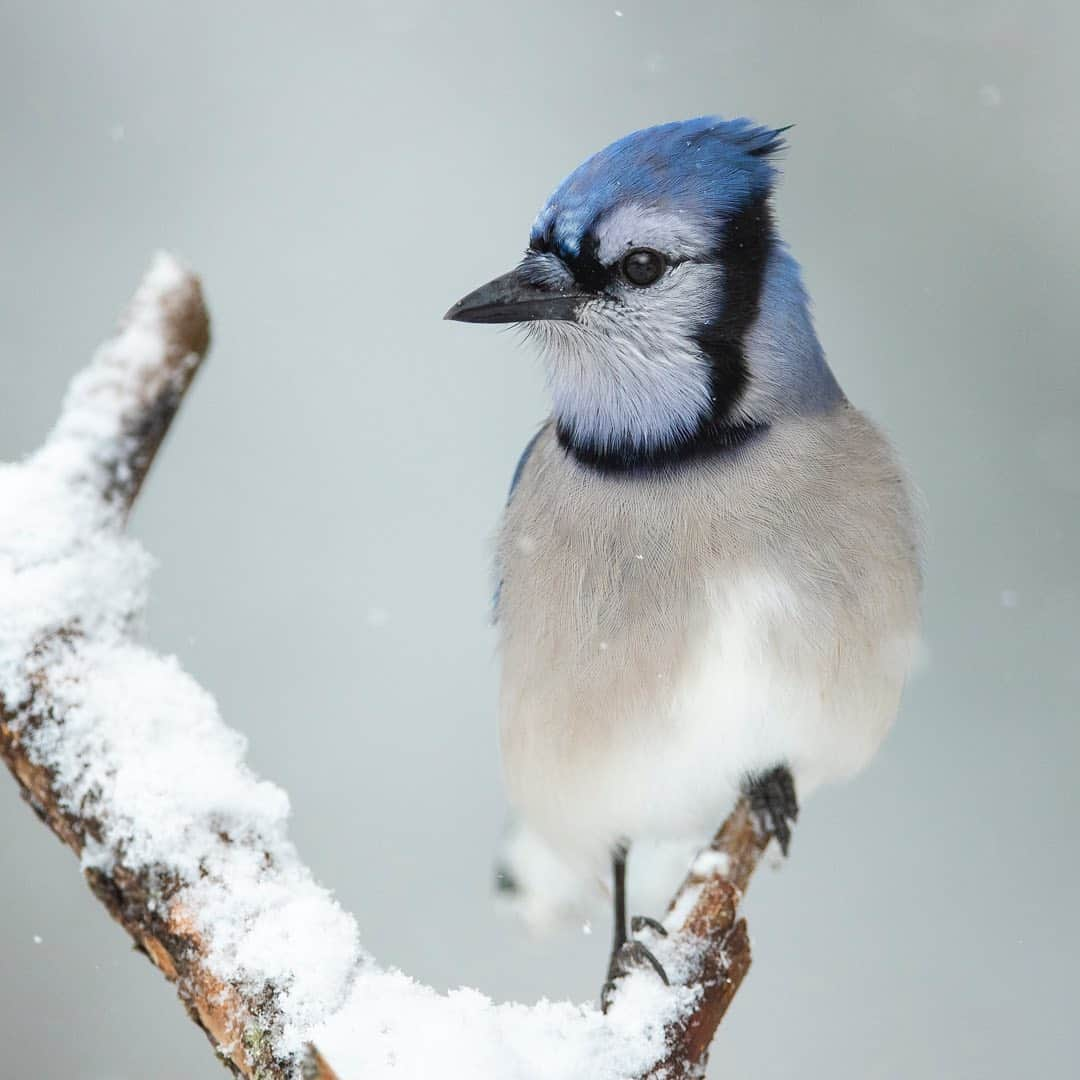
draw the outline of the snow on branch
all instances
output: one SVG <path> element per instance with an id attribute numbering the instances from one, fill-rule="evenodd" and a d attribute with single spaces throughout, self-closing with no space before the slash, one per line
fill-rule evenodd
<path id="1" fill-rule="evenodd" d="M 0 465 L 0 753 L 38 817 L 79 856 L 89 887 L 176 988 L 189 1013 L 234 1073 L 257 1080 L 438 1077 L 442 1080 L 629 1080 L 699 1076 L 712 1035 L 749 965 L 749 943 L 736 905 L 766 843 L 742 803 L 692 869 L 664 920 L 670 935 L 650 942 L 672 977 L 670 989 L 645 971 L 626 978 L 606 1016 L 589 1003 L 496 1004 L 472 989 L 442 995 L 374 962 L 360 946 L 355 922 L 312 877 L 287 837 L 288 796 L 245 766 L 245 739 L 223 723 L 213 699 L 177 663 L 146 648 L 140 634 L 152 560 L 122 529 L 128 512 L 210 340 L 198 279 L 163 254 L 152 265 L 116 335 L 73 382 L 59 420 L 42 449 L 20 464 Z"/>

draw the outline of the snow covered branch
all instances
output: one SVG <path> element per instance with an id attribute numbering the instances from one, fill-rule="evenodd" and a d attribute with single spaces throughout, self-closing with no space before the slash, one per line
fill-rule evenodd
<path id="1" fill-rule="evenodd" d="M 590 1004 L 495 1005 L 477 991 L 459 990 L 443 996 L 377 964 L 360 947 L 355 922 L 311 876 L 286 836 L 287 796 L 247 769 L 244 738 L 223 724 L 214 701 L 172 658 L 154 654 L 139 640 L 151 561 L 122 525 L 210 340 L 198 280 L 165 255 L 157 257 L 117 334 L 72 383 L 59 421 L 42 449 L 18 465 L 0 465 L 0 753 L 38 817 L 78 855 L 91 889 L 168 979 L 174 982 L 188 1011 L 235 1074 L 259 1080 L 402 1077 L 484 1080 L 629 1080 L 699 1076 L 713 1033 L 749 965 L 749 943 L 736 906 L 765 844 L 743 803 L 696 862 L 664 921 L 670 936 L 649 942 L 673 979 L 670 989 L 646 971 L 625 978 L 607 1015 Z"/>

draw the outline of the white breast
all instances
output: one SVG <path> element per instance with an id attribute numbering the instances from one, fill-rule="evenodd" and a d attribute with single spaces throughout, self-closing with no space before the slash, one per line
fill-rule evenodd
<path id="1" fill-rule="evenodd" d="M 720 824 L 747 773 L 787 762 L 802 796 L 822 781 L 850 774 L 869 760 L 893 718 L 916 638 L 918 576 L 909 512 L 892 458 L 871 444 L 876 465 L 849 468 L 849 480 L 864 489 L 851 498 L 835 493 L 836 440 L 822 443 L 823 468 L 791 473 L 782 441 L 769 454 L 780 463 L 772 478 L 743 469 L 653 485 L 598 478 L 568 460 L 552 439 L 541 438 L 508 511 L 500 546 L 503 586 L 499 614 L 503 659 L 500 729 L 509 794 L 525 817 L 568 857 L 601 866 L 612 844 L 623 838 L 695 836 Z M 796 454 L 820 445 L 804 433 Z"/>

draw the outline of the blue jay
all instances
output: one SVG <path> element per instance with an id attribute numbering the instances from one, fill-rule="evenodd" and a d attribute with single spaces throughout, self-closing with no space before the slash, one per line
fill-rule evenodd
<path id="1" fill-rule="evenodd" d="M 466 295 L 445 316 L 461 322 L 522 324 L 544 357 L 553 408 L 517 466 L 497 545 L 501 752 L 509 795 L 527 822 L 570 862 L 595 873 L 611 858 L 616 924 L 607 989 L 632 965 L 656 961 L 627 928 L 625 882 L 627 849 L 635 838 L 701 835 L 720 821 L 740 794 L 747 794 L 760 824 L 786 854 L 800 799 L 821 783 L 851 775 L 869 761 L 891 724 L 918 647 L 920 568 L 918 528 L 906 477 L 883 435 L 843 396 L 814 331 L 798 266 L 775 230 L 770 200 L 783 133 L 740 119 L 701 118 L 638 130 L 589 158 L 563 181 L 535 219 L 525 257 L 515 269 Z"/>

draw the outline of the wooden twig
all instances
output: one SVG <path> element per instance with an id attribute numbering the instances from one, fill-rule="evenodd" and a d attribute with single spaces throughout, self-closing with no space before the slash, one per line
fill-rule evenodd
<path id="1" fill-rule="evenodd" d="M 670 904 L 669 914 L 687 912 L 673 935 L 672 946 L 690 957 L 681 981 L 684 985 L 699 987 L 702 992 L 693 1011 L 668 1028 L 669 1053 L 647 1076 L 663 1080 L 702 1075 L 714 1034 L 751 965 L 751 948 L 745 920 L 738 915 L 740 901 L 770 837 L 758 827 L 747 799 L 742 797 L 707 849 L 699 857 Z"/>
<path id="2" fill-rule="evenodd" d="M 127 333 L 151 335 L 161 346 L 149 350 L 154 362 L 146 363 L 145 351 L 103 348 L 73 386 L 65 410 L 42 453 L 66 453 L 71 488 L 98 496 L 103 520 L 114 518 L 118 527 L 125 520 L 177 410 L 210 344 L 209 323 L 198 279 L 163 258 L 153 268 L 120 327 L 118 341 Z M 260 1036 L 273 1002 L 249 1000 L 214 976 L 203 963 L 205 945 L 176 897 L 180 884 L 167 866 L 133 871 L 120 863 L 107 872 L 91 866 L 84 873 L 92 890 L 140 948 L 175 986 L 191 1018 L 203 1029 L 223 1059 L 237 1074 L 262 1080 L 286 1077 L 290 1064 L 272 1058 Z M 55 714 L 48 663 L 33 670 L 30 698 L 12 703 L 0 696 L 0 754 L 38 817 L 77 855 L 102 836 L 102 825 L 91 808 L 71 809 L 49 768 L 36 762 L 27 749 L 28 737 L 44 722 L 63 723 Z M 37 651 L 53 663 L 58 655 L 78 649 L 82 635 L 78 626 L 63 626 L 37 644 Z M 334 1074 L 312 1053 L 306 1076 L 331 1080 Z"/>
<path id="3" fill-rule="evenodd" d="M 40 455 L 54 464 L 51 475 L 61 475 L 75 498 L 96 505 L 95 529 L 118 530 L 124 523 L 171 422 L 209 346 L 209 323 L 198 280 L 167 259 L 156 264 L 138 294 L 114 344 L 101 350 L 89 368 L 74 383 L 61 418 Z M 274 1040 L 278 987 L 269 981 L 259 990 L 215 976 L 197 919 L 187 906 L 181 873 L 169 865 L 126 865 L 122 848 L 102 863 L 89 860 L 84 872 L 91 889 L 149 958 L 176 987 L 185 1007 L 235 1074 L 256 1080 L 284 1080 L 300 1071 L 305 1080 L 337 1080 L 332 1069 L 312 1047 L 300 1061 L 281 1055 Z M 745 921 L 738 917 L 738 902 L 767 843 L 742 800 L 691 871 L 670 906 L 668 948 L 679 952 L 681 984 L 700 989 L 692 1008 L 667 1025 L 666 1055 L 639 1075 L 666 1080 L 701 1075 L 712 1037 L 751 962 Z M 53 679 L 64 658 L 78 657 L 87 640 L 77 621 L 51 627 L 32 643 L 25 658 L 26 687 L 17 700 L 6 699 L 0 685 L 0 754 L 30 806 L 58 838 L 80 856 L 101 843 L 108 830 L 93 796 L 74 802 L 49 765 L 33 752 L 33 736 L 47 726 L 53 738 L 63 739 L 67 718 Z M 253 838 L 245 841 L 222 834 L 215 841 L 225 846 L 249 844 L 253 857 L 264 862 L 273 858 Z M 545 1076 L 543 1063 L 537 1063 L 536 1075 Z"/>

